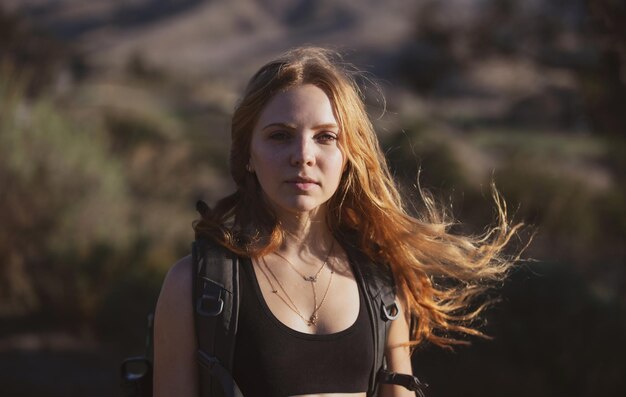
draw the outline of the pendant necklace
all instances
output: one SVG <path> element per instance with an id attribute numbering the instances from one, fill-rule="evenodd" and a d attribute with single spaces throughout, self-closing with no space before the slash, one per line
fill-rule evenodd
<path id="1" fill-rule="evenodd" d="M 263 258 L 262 260 L 263 264 L 269 272 L 278 285 L 283 294 L 285 295 L 286 299 L 281 295 L 261 266 L 260 269 L 268 281 L 270 285 L 272 292 L 278 296 L 282 301 L 304 321 L 307 326 L 316 325 L 318 318 L 318 313 L 325 301 L 333 279 L 334 270 L 330 269 L 330 275 L 328 283 L 319 305 L 317 303 L 317 295 L 315 285 L 320 274 L 324 267 L 328 264 L 328 260 L 334 247 L 334 241 L 333 241 L 323 264 L 313 276 L 306 276 L 296 269 L 293 264 L 283 256 L 277 253 L 276 254 L 284 260 L 306 281 L 310 282 L 312 287 L 314 302 L 314 308 L 313 312 L 308 318 L 303 315 L 289 296 L 279 279 L 276 276 Z"/>

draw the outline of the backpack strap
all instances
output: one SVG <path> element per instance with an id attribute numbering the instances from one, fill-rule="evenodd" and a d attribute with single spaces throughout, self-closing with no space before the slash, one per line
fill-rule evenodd
<path id="1" fill-rule="evenodd" d="M 239 307 L 239 262 L 237 256 L 214 241 L 198 238 L 192 245 L 193 270 L 192 279 L 192 302 L 194 309 L 194 318 L 198 347 L 197 358 L 199 365 L 199 386 L 200 396 L 222 397 L 243 397 L 232 377 L 233 359 Z M 354 246 L 347 244 L 346 248 L 353 263 L 357 264 L 354 268 L 355 276 L 364 291 L 373 335 L 374 351 L 374 363 L 371 371 L 367 397 L 377 396 L 379 383 L 397 384 L 418 392 L 422 396 L 421 386 L 425 386 L 415 376 L 392 373 L 386 370 L 384 351 L 391 321 L 396 319 L 400 314 L 395 300 L 396 294 L 395 284 L 391 270 L 387 267 L 375 264 Z"/>
<path id="2" fill-rule="evenodd" d="M 417 392 L 419 397 L 425 397 L 422 388 L 428 387 L 413 375 L 396 373 L 387 370 L 387 365 L 384 354 L 391 321 L 396 320 L 401 313 L 396 302 L 396 287 L 391 270 L 388 266 L 376 265 L 365 255 L 353 245 L 348 244 L 345 248 L 349 248 L 348 254 L 355 264 L 354 268 L 355 276 L 365 291 L 373 334 L 374 348 L 374 365 L 370 374 L 370 381 L 367 396 L 371 397 L 378 396 L 379 384 L 393 384 L 402 386 L 409 390 Z"/>
<path id="3" fill-rule="evenodd" d="M 192 302 L 194 310 L 194 320 L 198 347 L 197 358 L 199 365 L 199 386 L 200 396 L 233 397 L 242 396 L 232 377 L 233 359 L 239 304 L 239 269 L 237 257 L 232 253 L 215 242 L 199 237 L 192 245 L 193 271 L 192 280 Z"/>
<path id="4" fill-rule="evenodd" d="M 365 294 L 373 335 L 374 351 L 374 364 L 371 371 L 367 396 L 376 396 L 378 392 L 378 372 L 386 367 L 384 352 L 390 325 L 392 320 L 396 319 L 399 314 L 398 306 L 395 301 L 395 284 L 390 269 L 382 266 L 375 265 L 370 259 L 351 244 L 345 244 L 354 266 L 355 276 Z"/>

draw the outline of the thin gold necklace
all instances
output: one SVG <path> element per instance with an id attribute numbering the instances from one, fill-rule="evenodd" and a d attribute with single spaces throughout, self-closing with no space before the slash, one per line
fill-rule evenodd
<path id="1" fill-rule="evenodd" d="M 305 281 L 310 282 L 314 301 L 314 310 L 308 321 L 301 316 L 308 325 L 315 324 L 318 318 L 317 312 L 318 312 L 325 299 L 332 280 L 332 269 L 331 272 L 331 276 L 322 300 L 319 306 L 317 304 L 317 292 L 315 286 L 319 275 L 326 265 L 334 247 L 334 239 L 333 239 L 330 246 L 323 263 L 313 276 L 307 276 L 301 273 L 295 266 L 295 265 L 284 256 L 277 252 L 274 253 L 288 263 L 290 267 L 302 277 Z M 271 270 L 268 269 L 279 285 L 280 283 Z M 283 288 L 283 291 L 286 295 L 286 292 Z"/>
<path id="2" fill-rule="evenodd" d="M 263 264 L 277 283 L 285 296 L 287 300 L 280 295 L 271 280 L 260 265 L 260 269 L 269 283 L 273 294 L 275 294 L 284 302 L 286 306 L 296 313 L 304 322 L 307 326 L 316 325 L 318 318 L 317 314 L 325 301 L 333 278 L 334 270 L 330 269 L 331 274 L 325 292 L 319 305 L 317 306 L 315 289 L 313 287 L 314 301 L 314 311 L 308 319 L 304 317 L 286 291 L 282 284 L 267 264 L 264 258 L 260 258 Z"/>
<path id="3" fill-rule="evenodd" d="M 313 276 L 307 276 L 303 274 L 294 266 L 292 262 L 288 260 L 285 256 L 277 252 L 274 253 L 288 263 L 293 270 L 295 271 L 306 281 L 313 283 L 317 282 L 318 277 L 322 270 L 326 265 L 334 247 L 334 238 L 327 253 L 324 261 L 320 267 L 317 271 Z"/>

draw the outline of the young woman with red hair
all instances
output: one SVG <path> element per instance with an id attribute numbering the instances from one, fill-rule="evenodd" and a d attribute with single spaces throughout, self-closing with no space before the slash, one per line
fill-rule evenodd
<path id="1" fill-rule="evenodd" d="M 368 313 L 366 294 L 358 276 L 365 265 L 390 274 L 396 294 L 395 307 L 401 314 L 391 322 L 384 340 L 386 371 L 411 375 L 411 348 L 425 341 L 445 346 L 464 342 L 453 335 L 483 335 L 471 325 L 485 305 L 475 302 L 492 283 L 503 279 L 512 262 L 500 253 L 518 227 L 509 225 L 503 201 L 493 188 L 499 223 L 482 237 L 449 234 L 449 224 L 430 198 L 421 191 L 427 210 L 417 218 L 409 214 L 392 178 L 352 73 L 336 54 L 320 48 L 298 48 L 263 66 L 251 79 L 232 119 L 231 173 L 238 189 L 220 201 L 194 224 L 196 237 L 208 238 L 237 255 L 240 268 L 240 305 L 232 375 L 244 396 L 372 396 L 368 383 L 378 370 L 373 362 L 371 317 L 377 314 Z M 199 396 L 196 335 L 190 299 L 192 259 L 187 256 L 174 265 L 167 276 L 158 302 L 155 323 L 155 396 Z M 380 396 L 415 396 L 414 392 L 398 385 L 381 383 L 376 392 Z"/>

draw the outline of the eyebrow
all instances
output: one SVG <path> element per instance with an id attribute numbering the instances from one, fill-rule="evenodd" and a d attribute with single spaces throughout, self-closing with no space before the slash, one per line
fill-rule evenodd
<path id="1" fill-rule="evenodd" d="M 266 130 L 266 129 L 274 127 L 278 127 L 285 128 L 291 130 L 295 130 L 296 128 L 294 124 L 284 123 L 279 122 L 277 123 L 271 123 L 262 128 L 262 130 Z M 313 130 L 330 129 L 339 128 L 337 124 L 335 123 L 327 123 L 323 124 L 317 125 L 312 128 Z"/>

